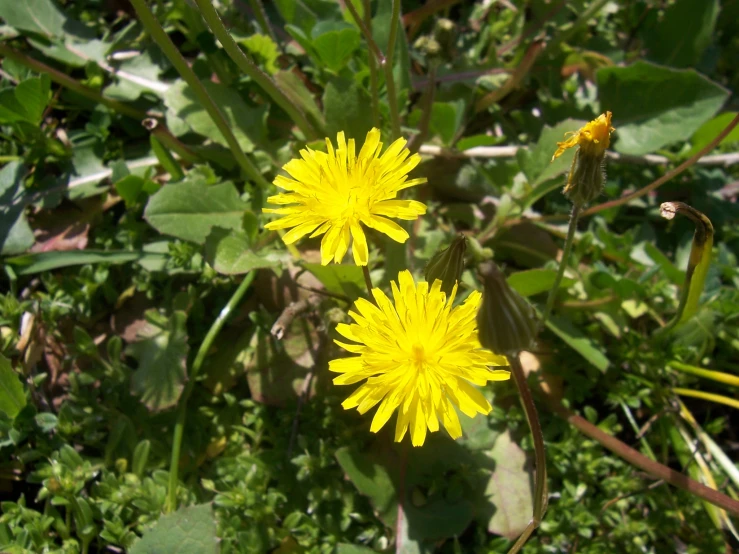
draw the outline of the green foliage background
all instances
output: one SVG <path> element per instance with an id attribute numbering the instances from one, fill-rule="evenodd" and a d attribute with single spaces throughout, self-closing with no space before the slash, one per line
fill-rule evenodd
<path id="1" fill-rule="evenodd" d="M 263 205 L 275 187 L 264 187 L 305 145 L 319 149 L 340 130 L 360 142 L 374 124 L 389 142 L 392 116 L 385 77 L 378 67 L 377 122 L 373 112 L 372 53 L 345 4 L 352 1 L 384 52 L 391 32 L 391 0 L 287 0 L 214 3 L 238 48 L 285 95 L 278 101 L 258 76 L 245 74 L 211 33 L 194 2 L 157 0 L 147 4 L 221 111 L 239 146 L 236 151 L 125 1 L 0 0 L 0 251 L 3 265 L 0 319 L 0 550 L 11 553 L 154 552 L 231 553 L 506 552 L 531 517 L 531 441 L 512 381 L 490 387 L 493 413 L 464 422 L 465 437 L 456 442 L 437 432 L 421 450 L 394 445 L 388 429 L 371 436 L 368 418 L 340 409 L 346 392 L 331 385 L 326 361 L 341 354 L 331 341 L 352 300 L 366 292 L 359 267 L 318 265 L 317 241 L 302 241 L 296 260 L 275 234 L 264 231 Z M 569 204 L 560 193 L 573 151 L 550 163 L 557 141 L 608 109 L 616 126 L 601 203 L 642 188 L 703 149 L 738 116 L 739 3 L 734 0 L 510 1 L 488 2 L 403 0 L 392 72 L 404 135 L 424 159 L 413 176 L 426 176 L 429 184 L 412 193 L 429 206 L 428 214 L 408 228 L 413 238 L 403 247 L 370 234 L 372 279 L 382 287 L 407 267 L 418 275 L 437 250 L 463 231 L 471 242 L 462 292 L 481 288 L 474 266 L 491 257 L 505 266 L 511 285 L 540 309 L 553 282 Z M 523 552 L 721 552 L 738 540 L 729 514 L 654 479 L 584 436 L 547 408 L 553 398 L 651 458 L 737 498 L 739 474 L 735 461 L 736 405 L 683 396 L 689 418 L 673 389 L 735 400 L 739 377 L 738 126 L 706 157 L 649 194 L 582 219 L 554 317 L 528 357 L 547 446 L 550 500 L 546 518 Z M 716 232 L 713 260 L 698 313 L 664 341 L 653 336 L 676 312 L 693 233 L 689 220 L 661 220 L 658 205 L 665 200 L 686 202 L 711 218 Z M 167 495 L 177 406 L 191 389 L 175 497 L 180 509 L 168 510 Z M 200 345 L 240 283 L 247 293 L 205 353 L 197 380 L 190 379 Z M 269 330 L 289 302 L 310 299 L 311 309 L 294 320 L 280 341 Z M 712 369 L 725 375 L 721 383 L 680 367 Z M 406 517 L 397 525 L 398 495 L 403 494 Z M 244 173 L 239 151 L 257 174 Z M 305 118 L 298 126 L 288 113 L 292 108 Z"/>

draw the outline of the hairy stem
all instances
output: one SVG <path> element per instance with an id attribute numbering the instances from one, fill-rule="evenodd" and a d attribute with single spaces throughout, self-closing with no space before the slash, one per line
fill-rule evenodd
<path id="1" fill-rule="evenodd" d="M 308 140 L 319 138 L 319 132 L 310 124 L 302 110 L 292 103 L 283 90 L 244 53 L 228 32 L 210 0 L 194 0 L 207 24 L 220 42 L 226 52 L 238 67 L 247 75 L 277 104 L 288 114 Z"/>
<path id="2" fill-rule="evenodd" d="M 518 355 L 509 355 L 508 358 L 515 383 L 524 409 L 534 442 L 535 458 L 535 487 L 533 516 L 531 521 L 509 551 L 509 554 L 514 554 L 520 551 L 524 545 L 542 521 L 548 503 L 546 457 L 543 435 L 536 407 L 521 364 Z"/>
<path id="3" fill-rule="evenodd" d="M 170 512 L 177 509 L 177 496 L 179 461 L 187 414 L 187 403 L 206 356 L 217 336 L 228 318 L 237 306 L 253 281 L 256 273 L 252 271 L 246 275 L 232 296 L 216 318 L 202 342 L 197 352 L 189 372 L 187 384 L 179 400 L 176 424 L 174 428 L 169 477 L 166 511 Z"/>
<path id="4" fill-rule="evenodd" d="M 225 117 L 202 83 L 152 13 L 147 4 L 146 0 L 130 0 L 144 28 L 161 49 L 183 79 L 194 93 L 198 101 L 205 109 L 225 139 L 235 159 L 247 177 L 262 188 L 267 188 L 269 184 L 256 167 L 249 159 L 241 148 Z"/>
<path id="5" fill-rule="evenodd" d="M 557 294 L 560 285 L 566 268 L 573 243 L 581 206 L 575 203 L 571 213 L 568 230 L 562 255 L 555 280 L 548 296 L 546 305 L 541 322 L 542 327 L 546 325 L 546 322 L 551 314 Z"/>

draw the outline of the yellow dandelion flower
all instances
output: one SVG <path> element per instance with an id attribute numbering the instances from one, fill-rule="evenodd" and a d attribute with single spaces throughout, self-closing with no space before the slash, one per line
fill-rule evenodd
<path id="1" fill-rule="evenodd" d="M 356 408 L 363 414 L 379 403 L 369 430 L 376 433 L 387 423 L 394 411 L 398 408 L 395 441 L 400 443 L 409 427 L 413 446 L 422 446 L 428 431 L 439 431 L 439 419 L 453 439 L 460 437 L 462 432 L 455 405 L 468 417 L 474 417 L 476 413 L 488 414 L 492 407 L 476 386 L 483 386 L 489 381 L 508 380 L 511 374 L 507 371 L 489 367 L 509 365 L 506 358 L 482 348 L 478 339 L 476 318 L 482 295 L 475 290 L 460 306 L 452 307 L 457 288 L 456 284 L 449 297 L 441 291 L 442 281 L 436 280 L 431 287 L 425 282 L 416 283 L 408 270 L 399 273 L 398 284 L 391 282 L 394 305 L 380 289 L 372 289 L 377 306 L 364 299 L 357 300 L 355 305 L 357 312 L 348 312 L 355 324 L 338 324 L 337 332 L 355 344 L 336 341 L 338 345 L 357 356 L 333 360 L 329 364 L 329 370 L 343 374 L 333 380 L 336 385 L 349 385 L 365 380 L 341 405 L 346 409 Z"/>
<path id="2" fill-rule="evenodd" d="M 612 113 L 608 111 L 587 124 L 577 131 L 566 134 L 572 135 L 567 140 L 557 143 L 558 148 L 552 157 L 552 161 L 564 153 L 565 150 L 579 145 L 586 155 L 587 154 L 594 156 L 603 156 L 610 143 L 610 134 L 615 130 L 611 125 Z"/>
<path id="3" fill-rule="evenodd" d="M 405 139 L 398 139 L 381 155 L 380 131 L 374 127 L 368 134 L 357 157 L 354 138 L 346 141 L 343 131 L 337 134 L 337 149 L 326 137 L 327 153 L 306 148 L 300 152 L 302 159 L 292 159 L 283 168 L 292 178 L 277 176 L 273 184 L 288 192 L 269 197 L 266 202 L 288 206 L 262 211 L 285 216 L 267 224 L 265 228 L 272 230 L 292 228 L 282 238 L 288 245 L 310 233 L 313 238 L 325 233 L 321 243 L 321 259 L 324 266 L 332 260 L 340 264 L 351 243 L 355 264 L 367 266 L 369 256 L 366 236 L 361 225 L 378 230 L 399 243 L 407 241 L 408 233 L 390 218 L 413 220 L 426 213 L 426 205 L 416 201 L 395 199 L 400 190 L 427 182 L 425 178 L 408 179 L 408 173 L 420 163 L 419 154 L 409 155 Z"/>

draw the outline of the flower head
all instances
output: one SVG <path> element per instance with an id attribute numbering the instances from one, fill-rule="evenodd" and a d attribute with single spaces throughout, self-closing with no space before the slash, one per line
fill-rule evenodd
<path id="1" fill-rule="evenodd" d="M 610 145 L 610 134 L 615 130 L 611 125 L 612 113 L 608 111 L 588 123 L 577 131 L 566 133 L 572 135 L 567 140 L 557 143 L 558 148 L 552 157 L 552 161 L 564 153 L 565 150 L 579 145 L 581 150 L 585 153 L 595 156 L 603 156 L 605 152 Z"/>
<path id="2" fill-rule="evenodd" d="M 426 178 L 408 179 L 408 173 L 420 163 L 419 154 L 409 155 L 405 139 L 397 139 L 381 154 L 380 130 L 373 128 L 368 134 L 360 152 L 356 155 L 354 138 L 346 141 L 343 131 L 338 133 L 336 150 L 327 137 L 327 153 L 306 148 L 300 152 L 302 159 L 292 159 L 283 168 L 291 177 L 277 176 L 273 184 L 287 191 L 268 198 L 269 203 L 287 206 L 263 211 L 285 216 L 267 224 L 265 228 L 273 230 L 291 228 L 282 239 L 288 245 L 310 233 L 313 238 L 325 233 L 321 243 L 321 259 L 324 266 L 332 260 L 340 264 L 351 243 L 355 264 L 368 265 L 368 244 L 361 224 L 377 230 L 402 243 L 408 238 L 408 233 L 388 217 L 413 220 L 426 212 L 426 205 L 416 201 L 395 199 L 400 190 L 426 182 Z"/>
<path id="3" fill-rule="evenodd" d="M 575 132 L 570 133 L 571 137 L 565 141 L 557 143 L 558 148 L 552 157 L 552 161 L 564 153 L 566 149 L 579 145 L 568 176 L 566 185 L 563 192 L 575 205 L 581 206 L 600 196 L 605 178 L 604 169 L 604 163 L 605 153 L 610 144 L 610 134 L 615 130 L 611 125 L 611 112 L 607 111 Z"/>
<path id="4" fill-rule="evenodd" d="M 460 437 L 462 432 L 455 406 L 471 418 L 477 413 L 487 414 L 493 408 L 475 385 L 483 386 L 489 381 L 508 380 L 511 374 L 507 371 L 489 367 L 509 365 L 506 358 L 482 348 L 478 339 L 476 316 L 481 300 L 481 294 L 475 290 L 460 306 L 452 307 L 457 288 L 453 288 L 449 299 L 441 289 L 441 281 L 437 280 L 430 286 L 425 282 L 415 283 L 409 271 L 399 273 L 398 283 L 391 282 L 394 303 L 379 289 L 372 290 L 377 306 L 361 298 L 354 304 L 358 312 L 348 313 L 356 323 L 337 325 L 337 332 L 356 344 L 335 343 L 358 356 L 333 360 L 329 365 L 329 370 L 343 374 L 333 380 L 336 385 L 347 385 L 367 380 L 341 404 L 346 409 L 356 408 L 363 414 L 379 403 L 371 425 L 371 432 L 378 432 L 398 408 L 395 441 L 400 443 L 409 427 L 413 446 L 420 446 L 424 443 L 427 431 L 438 431 L 442 422 L 452 438 Z"/>

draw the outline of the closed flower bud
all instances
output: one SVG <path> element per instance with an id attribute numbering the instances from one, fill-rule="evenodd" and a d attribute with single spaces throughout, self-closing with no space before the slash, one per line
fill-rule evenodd
<path id="1" fill-rule="evenodd" d="M 493 262 L 485 262 L 479 266 L 479 274 L 484 286 L 482 303 L 478 312 L 477 317 L 480 344 L 485 347 L 506 355 L 515 354 L 529 348 L 535 337 L 536 331 L 536 321 L 535 312 L 528 302 L 509 286 L 504 275 Z"/>
<path id="2" fill-rule="evenodd" d="M 584 126 L 576 132 L 567 133 L 573 135 L 565 141 L 557 143 L 558 149 L 552 157 L 552 161 L 561 155 L 567 149 L 578 146 L 568 177 L 563 193 L 576 205 L 581 206 L 590 202 L 600 195 L 605 181 L 605 169 L 604 165 L 605 153 L 610 144 L 610 134 L 615 130 L 611 125 L 612 112 L 606 112 Z"/>
<path id="3" fill-rule="evenodd" d="M 447 248 L 439 251 L 433 256 L 427 265 L 425 271 L 425 277 L 427 282 L 431 284 L 436 280 L 440 280 L 442 283 L 441 290 L 448 295 L 451 294 L 453 288 L 460 279 L 465 265 L 466 237 L 460 234 Z"/>

